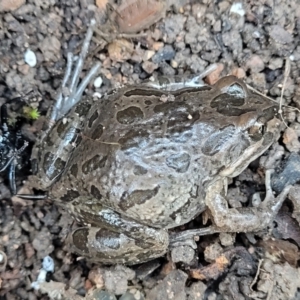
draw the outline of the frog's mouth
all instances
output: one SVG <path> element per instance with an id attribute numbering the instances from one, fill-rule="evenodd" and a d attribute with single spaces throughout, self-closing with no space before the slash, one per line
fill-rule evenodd
<path id="1" fill-rule="evenodd" d="M 279 128 L 281 123 L 276 117 L 265 123 L 257 121 L 254 125 L 249 126 L 246 130 L 250 141 L 252 142 L 250 144 L 238 158 L 230 163 L 230 164 L 220 171 L 219 175 L 223 177 L 234 177 L 239 175 L 243 170 L 247 168 L 250 163 L 260 156 L 279 138 L 280 132 Z"/>

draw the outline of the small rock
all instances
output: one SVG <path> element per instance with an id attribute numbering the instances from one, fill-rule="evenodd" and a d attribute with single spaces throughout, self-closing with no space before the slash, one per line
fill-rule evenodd
<path id="1" fill-rule="evenodd" d="M 278 43 L 283 44 L 287 44 L 292 42 L 293 40 L 293 36 L 281 26 L 279 25 L 272 25 L 270 28 L 269 33 L 270 37 L 276 41 Z"/>
<path id="2" fill-rule="evenodd" d="M 113 61 L 122 62 L 126 60 L 131 58 L 134 48 L 133 44 L 128 41 L 125 39 L 118 39 L 120 40 L 116 40 L 109 44 L 107 48 L 109 55 L 109 56 Z"/>
<path id="3" fill-rule="evenodd" d="M 102 77 L 98 76 L 100 77 L 97 77 L 94 81 L 94 87 L 96 88 L 100 88 L 103 82 Z"/>
<path id="4" fill-rule="evenodd" d="M 60 54 L 61 46 L 61 42 L 54 36 L 49 36 L 43 40 L 40 46 L 40 50 L 41 50 L 44 56 L 45 61 L 55 61 L 59 58 Z"/>
<path id="5" fill-rule="evenodd" d="M 126 292 L 126 293 L 122 295 L 119 299 L 120 300 L 136 300 L 136 299 L 133 294 L 129 293 L 131 292 Z"/>
<path id="6" fill-rule="evenodd" d="M 244 69 L 240 68 L 234 68 L 231 73 L 233 75 L 240 79 L 242 79 L 246 77 L 246 71 L 245 73 Z"/>
<path id="7" fill-rule="evenodd" d="M 194 283 L 189 287 L 187 292 L 189 297 L 187 298 L 190 300 L 197 300 L 204 299 L 205 292 L 207 288 L 207 287 L 203 282 L 199 281 Z"/>
<path id="8" fill-rule="evenodd" d="M 229 246 L 233 245 L 235 241 L 235 238 L 236 234 L 234 233 L 220 233 L 219 237 L 220 239 L 221 244 L 226 247 Z"/>
<path id="9" fill-rule="evenodd" d="M 155 70 L 158 68 L 158 65 L 154 63 L 149 61 L 144 61 L 146 62 L 143 62 L 142 66 L 143 70 L 147 72 L 148 74 L 152 74 L 154 71 Z"/>
<path id="10" fill-rule="evenodd" d="M 283 64 L 283 59 L 279 57 L 277 58 L 271 58 L 268 65 L 269 69 L 273 70 L 282 68 Z"/>
<path id="11" fill-rule="evenodd" d="M 242 3 L 236 2 L 238 3 L 234 3 L 231 7 L 230 9 L 230 13 L 234 13 L 240 15 L 240 16 L 244 16 L 245 14 L 245 9 L 244 11 Z"/>
<path id="12" fill-rule="evenodd" d="M 171 59 L 171 66 L 176 69 L 178 66 L 178 65 L 177 61 L 173 59 L 172 61 Z"/>
<path id="13" fill-rule="evenodd" d="M 174 263 L 181 262 L 188 264 L 194 259 L 195 252 L 191 247 L 187 246 L 179 246 L 172 249 L 171 254 L 172 260 Z"/>
<path id="14" fill-rule="evenodd" d="M 204 254 L 205 258 L 205 261 L 210 262 L 214 262 L 216 258 L 217 258 L 222 254 L 223 250 L 223 249 L 220 244 L 216 241 L 205 248 Z"/>
<path id="15" fill-rule="evenodd" d="M 152 47 L 154 51 L 158 51 L 160 49 L 164 46 L 164 43 L 162 42 L 156 42 L 154 43 L 153 43 Z"/>
<path id="16" fill-rule="evenodd" d="M 156 52 L 152 50 L 149 50 L 145 51 L 143 58 L 143 61 L 147 61 L 152 57 L 153 57 L 155 53 Z"/>
<path id="17" fill-rule="evenodd" d="M 182 271 L 180 270 L 174 270 L 166 276 L 163 280 L 148 293 L 146 299 L 148 300 L 167 299 L 186 300 L 185 283 L 188 277 L 188 275 Z"/>
<path id="18" fill-rule="evenodd" d="M 297 132 L 293 129 L 289 127 L 285 130 L 285 131 L 283 135 L 283 143 L 286 145 L 287 149 L 291 152 L 298 152 L 300 149 L 300 141 L 299 143 Z"/>
<path id="19" fill-rule="evenodd" d="M 167 76 L 171 76 L 171 77 L 175 75 L 176 72 L 175 71 L 168 63 L 164 62 L 160 65 L 160 70 L 163 75 Z"/>
<path id="20" fill-rule="evenodd" d="M 117 300 L 117 298 L 112 294 L 106 291 L 100 290 L 95 290 L 93 293 L 93 295 L 91 299 L 96 300 Z"/>
<path id="21" fill-rule="evenodd" d="M 43 260 L 42 266 L 44 270 L 45 269 L 48 272 L 54 272 L 54 263 L 53 259 L 49 256 L 46 256 Z"/>
<path id="22" fill-rule="evenodd" d="M 300 180 L 300 156 L 298 153 L 292 152 L 286 162 L 282 171 L 273 175 L 272 178 L 271 183 L 272 181 L 272 187 L 275 192 L 279 193 L 283 190 L 285 186 L 294 184 Z"/>
<path id="23" fill-rule="evenodd" d="M 26 64 L 27 64 L 31 67 L 35 67 L 37 62 L 37 59 L 35 54 L 32 50 L 28 49 L 27 49 L 24 55 L 24 59 Z"/>
<path id="24" fill-rule="evenodd" d="M 209 85 L 213 85 L 214 84 L 220 79 L 220 75 L 224 68 L 224 65 L 220 63 L 218 65 L 217 63 L 217 68 L 209 74 L 207 75 L 205 80 Z"/>
<path id="25" fill-rule="evenodd" d="M 213 27 L 213 31 L 216 32 L 221 32 L 222 27 L 221 26 L 221 20 L 217 20 L 214 24 Z"/>
<path id="26" fill-rule="evenodd" d="M 262 71 L 265 67 L 264 63 L 260 56 L 256 55 L 252 55 L 248 61 L 246 63 L 246 69 L 251 71 L 251 73 L 258 73 Z"/>
<path id="27" fill-rule="evenodd" d="M 29 73 L 30 69 L 31 66 L 28 64 L 24 64 L 19 66 L 18 67 L 18 71 L 24 75 L 27 75 Z"/>
<path id="28" fill-rule="evenodd" d="M 104 277 L 105 287 L 108 291 L 118 295 L 124 294 L 127 290 L 128 286 L 128 280 L 132 280 L 135 276 L 135 272 L 132 270 L 126 267 L 121 265 L 117 265 L 117 266 L 109 268 L 104 270 Z"/>
<path id="29" fill-rule="evenodd" d="M 158 51 L 152 58 L 152 62 L 156 64 L 158 64 L 164 61 L 169 61 L 173 59 L 175 55 L 175 51 L 171 45 L 166 45 L 166 46 L 158 50 Z"/>
<path id="30" fill-rule="evenodd" d="M 252 84 L 251 84 L 253 88 L 255 88 L 261 91 L 264 91 L 266 88 L 266 81 L 265 74 L 263 73 L 254 73 L 248 78 L 251 80 Z"/>

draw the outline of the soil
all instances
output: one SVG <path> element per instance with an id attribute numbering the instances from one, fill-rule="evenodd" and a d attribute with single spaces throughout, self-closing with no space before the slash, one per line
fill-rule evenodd
<path id="1" fill-rule="evenodd" d="M 204 237 L 197 241 L 197 251 L 188 246 L 180 246 L 161 259 L 133 267 L 96 265 L 69 252 L 65 240 L 73 225 L 73 221 L 65 211 L 49 201 L 43 200 L 23 200 L 12 195 L 8 183 L 8 172 L 1 172 L 0 188 L 0 299 L 44 299 L 177 299 L 300 299 L 300 270 L 299 266 L 300 228 L 300 169 L 300 123 L 300 70 L 300 2 L 284 0 L 233 1 L 191 0 L 175 0 L 164 3 L 154 0 L 122 0 L 126 5 L 122 10 L 115 7 L 109 17 L 104 10 L 107 1 L 82 0 L 78 1 L 2 0 L 0 4 L 0 106 L 17 97 L 22 97 L 8 105 L 10 117 L 22 106 L 27 105 L 38 110 L 42 116 L 36 121 L 24 121 L 20 130 L 23 138 L 30 141 L 32 146 L 41 127 L 41 121 L 54 100 L 65 70 L 67 52 L 79 53 L 90 19 L 95 15 L 98 25 L 84 69 L 84 73 L 89 70 L 95 61 L 101 61 L 102 65 L 97 83 L 91 83 L 86 93 L 100 96 L 112 89 L 128 83 L 138 83 L 153 76 L 162 75 L 170 76 L 199 73 L 212 63 L 218 63 L 218 69 L 206 78 L 207 83 L 212 84 L 219 78 L 227 74 L 233 74 L 241 78 L 252 87 L 276 100 L 294 108 L 285 111 L 284 119 L 288 126 L 282 133 L 280 140 L 229 185 L 228 198 L 234 199 L 229 204 L 233 207 L 246 206 L 252 194 L 264 191 L 264 168 L 275 167 L 276 173 L 272 179 L 273 188 L 278 193 L 288 184 L 294 185 L 274 223 L 273 227 L 255 234 L 220 234 Z M 18 193 L 29 193 L 24 186 L 24 181 L 30 172 L 29 161 L 30 149 L 30 145 L 22 155 L 21 169 L 17 172 Z M 147 9 L 140 14 L 153 10 L 153 16 L 139 18 L 139 10 L 130 7 L 131 3 L 143 4 Z M 54 260 L 54 270 L 42 265 L 42 260 L 49 255 Z M 40 272 L 44 273 L 46 282 L 32 288 Z M 185 228 L 198 228 L 200 219 L 191 222 Z M 142 33 L 133 38 L 125 34 Z M 131 19 L 134 24 L 134 29 L 128 25 Z"/>

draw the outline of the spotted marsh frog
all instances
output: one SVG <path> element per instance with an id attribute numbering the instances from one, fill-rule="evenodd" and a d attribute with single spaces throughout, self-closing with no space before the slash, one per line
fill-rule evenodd
<path id="1" fill-rule="evenodd" d="M 169 229 L 185 224 L 207 209 L 214 225 L 206 229 L 198 229 L 197 234 L 217 232 L 239 232 L 256 231 L 265 227 L 273 220 L 288 192 L 288 187 L 275 199 L 270 188 L 270 171 L 266 173 L 267 197 L 258 208 L 229 208 L 225 197 L 228 177 L 237 176 L 254 160 L 269 148 L 279 137 L 281 122 L 276 116 L 278 107 L 276 103 L 250 92 L 244 83 L 233 76 L 224 77 L 211 87 L 205 86 L 184 87 L 168 89 L 168 83 L 163 90 L 156 87 L 143 85 L 122 88 L 107 95 L 98 101 L 81 97 L 82 87 L 77 88 L 80 70 L 76 68 L 75 74 L 71 80 L 77 83 L 70 88 L 70 96 L 64 97 L 59 93 L 56 111 L 52 114 L 55 124 L 41 139 L 34 149 L 32 161 L 35 174 L 30 180 L 32 186 L 48 192 L 48 197 L 61 203 L 83 227 L 75 230 L 70 237 L 73 250 L 95 261 L 106 263 L 122 263 L 133 264 L 143 262 L 163 255 L 171 245 L 183 238 L 182 234 L 169 233 Z M 57 120 L 62 110 L 68 110 L 69 101 L 78 102 L 63 119 Z M 78 60 L 81 65 L 88 48 Z M 92 75 L 89 74 L 85 80 L 89 81 Z M 89 38 L 83 45 L 88 46 Z M 64 84 L 69 81 L 67 75 Z"/>

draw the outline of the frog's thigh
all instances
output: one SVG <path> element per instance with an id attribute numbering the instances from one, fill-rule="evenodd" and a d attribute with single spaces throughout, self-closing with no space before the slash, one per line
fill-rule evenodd
<path id="1" fill-rule="evenodd" d="M 259 207 L 229 208 L 226 199 L 221 195 L 224 185 L 222 180 L 220 180 L 208 188 L 206 196 L 206 203 L 212 215 L 214 222 L 220 231 L 239 232 L 246 232 L 257 231 L 266 228 L 274 219 L 278 212 L 289 191 L 290 187 L 287 187 L 275 198 L 272 192 L 270 181 L 271 171 L 266 171 L 266 197 Z"/>
<path id="2" fill-rule="evenodd" d="M 76 207 L 76 213 L 73 209 L 75 218 L 88 226 L 74 230 L 70 236 L 72 250 L 95 261 L 106 263 L 119 263 L 134 264 L 150 260 L 161 256 L 166 253 L 169 245 L 169 236 L 167 231 L 161 229 L 157 229 L 143 225 L 132 220 L 127 219 L 110 209 L 104 208 L 96 210 L 94 206 L 92 211 L 90 207 L 81 205 L 80 209 Z"/>

